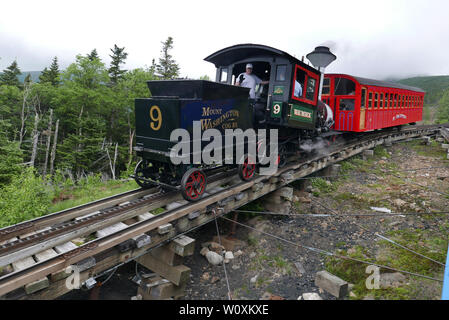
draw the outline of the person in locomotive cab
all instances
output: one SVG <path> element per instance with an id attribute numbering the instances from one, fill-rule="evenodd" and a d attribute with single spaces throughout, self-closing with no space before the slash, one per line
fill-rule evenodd
<path id="1" fill-rule="evenodd" d="M 295 79 L 294 95 L 296 97 L 302 97 L 302 85 L 296 80 Z"/>
<path id="2" fill-rule="evenodd" d="M 255 99 L 255 89 L 257 84 L 267 84 L 270 82 L 268 81 L 263 81 L 258 77 L 256 75 L 252 74 L 253 66 L 252 64 L 248 63 L 246 66 L 246 72 L 242 73 L 238 76 L 236 81 L 236 85 L 239 86 L 250 88 L 249 96 L 250 94 L 250 99 Z"/>

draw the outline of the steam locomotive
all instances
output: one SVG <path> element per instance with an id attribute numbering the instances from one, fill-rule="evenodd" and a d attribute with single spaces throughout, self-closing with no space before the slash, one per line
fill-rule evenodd
<path id="1" fill-rule="evenodd" d="M 321 72 L 283 51 L 267 46 L 255 44 L 241 44 L 222 49 L 203 59 L 212 63 L 216 66 L 216 77 L 215 82 L 203 80 L 166 80 L 148 81 L 147 85 L 152 94 L 151 98 L 135 100 L 136 130 L 136 142 L 135 151 L 142 160 L 137 164 L 133 177 L 141 187 L 148 188 L 154 186 L 181 191 L 184 198 L 189 201 L 197 201 L 203 196 L 206 189 L 208 172 L 226 166 L 236 167 L 240 178 L 245 181 L 251 180 L 264 165 L 248 151 L 254 146 L 258 151 L 262 144 L 267 152 L 274 143 L 277 150 L 275 162 L 277 167 L 282 167 L 291 156 L 300 156 L 306 145 L 313 145 L 316 140 L 335 138 L 333 110 L 325 103 L 318 100 Z M 231 159 L 225 159 L 225 147 L 230 145 L 229 141 L 225 141 L 231 130 L 245 132 L 252 130 L 259 132 L 263 130 L 277 129 L 277 141 L 270 141 L 271 136 L 262 141 L 231 139 L 232 148 L 243 147 L 239 157 L 231 151 Z M 254 74 L 265 82 L 256 86 L 254 99 L 249 99 L 249 88 L 234 85 L 240 74 L 244 73 L 248 63 L 252 64 Z M 213 151 L 213 156 L 220 154 L 213 163 L 206 163 L 200 159 L 210 145 L 213 140 L 217 145 L 226 146 Z M 179 137 L 184 135 L 188 138 L 181 141 Z M 179 153 L 180 147 L 184 152 Z M 332 98 L 328 96 L 326 101 Z"/>

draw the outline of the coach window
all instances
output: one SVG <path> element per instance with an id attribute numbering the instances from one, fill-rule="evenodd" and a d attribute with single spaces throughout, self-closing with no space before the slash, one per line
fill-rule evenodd
<path id="1" fill-rule="evenodd" d="M 365 109 L 366 105 L 366 90 L 367 89 L 363 88 L 361 90 L 361 103 L 360 105 L 361 109 Z"/>
<path id="2" fill-rule="evenodd" d="M 368 99 L 368 109 L 372 109 L 372 102 L 373 100 L 372 97 L 373 99 L 372 94 L 373 96 L 372 92 L 369 92 Z"/>
<path id="3" fill-rule="evenodd" d="M 330 78 L 324 78 L 323 82 L 322 95 L 329 95 L 330 93 Z"/>
<path id="4" fill-rule="evenodd" d="M 375 93 L 374 98 L 374 109 L 377 109 L 378 107 L 378 93 Z"/>
<path id="5" fill-rule="evenodd" d="M 380 93 L 379 104 L 379 109 L 382 109 L 383 108 L 384 98 L 384 93 Z"/>
<path id="6" fill-rule="evenodd" d="M 340 99 L 340 102 L 339 107 L 340 111 L 354 111 L 355 107 L 355 103 L 354 99 Z"/>
<path id="7" fill-rule="evenodd" d="M 389 93 L 385 93 L 385 103 L 384 107 L 387 109 L 388 109 L 389 97 Z"/>
<path id="8" fill-rule="evenodd" d="M 393 108 L 393 93 L 390 92 L 389 97 L 389 107 L 390 109 Z"/>
<path id="9" fill-rule="evenodd" d="M 220 82 L 225 83 L 227 83 L 228 79 L 228 69 L 226 68 L 222 68 L 221 71 Z"/>
<path id="10" fill-rule="evenodd" d="M 355 91 L 356 85 L 355 87 L 355 82 L 349 79 L 345 78 L 337 77 L 338 78 L 334 78 L 334 95 L 355 95 Z"/>
<path id="11" fill-rule="evenodd" d="M 286 76 L 287 66 L 285 65 L 278 65 L 276 68 L 276 81 L 284 81 L 286 80 Z"/>

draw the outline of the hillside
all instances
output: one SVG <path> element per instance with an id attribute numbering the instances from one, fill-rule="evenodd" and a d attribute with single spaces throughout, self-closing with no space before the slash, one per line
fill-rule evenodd
<path id="1" fill-rule="evenodd" d="M 433 104 L 438 103 L 442 96 L 445 90 L 449 89 L 449 75 L 445 76 L 429 76 L 417 77 L 402 79 L 397 82 L 402 84 L 411 86 L 418 87 L 426 91 L 425 103 L 429 104 Z"/>
<path id="2" fill-rule="evenodd" d="M 33 82 L 39 82 L 39 77 L 42 72 L 40 71 L 23 71 L 18 77 L 19 80 L 22 84 L 24 81 L 24 80 L 28 74 L 31 74 L 31 78 Z M 3 72 L 0 72 L 0 76 L 2 73 Z"/>

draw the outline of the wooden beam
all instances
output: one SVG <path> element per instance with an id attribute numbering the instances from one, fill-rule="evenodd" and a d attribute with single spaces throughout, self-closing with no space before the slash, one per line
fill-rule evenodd
<path id="1" fill-rule="evenodd" d="M 189 279 L 191 269 L 183 265 L 171 266 L 159 260 L 150 254 L 146 254 L 135 260 L 145 267 L 150 270 L 151 270 L 164 278 L 177 285 L 182 285 L 186 283 Z"/>

